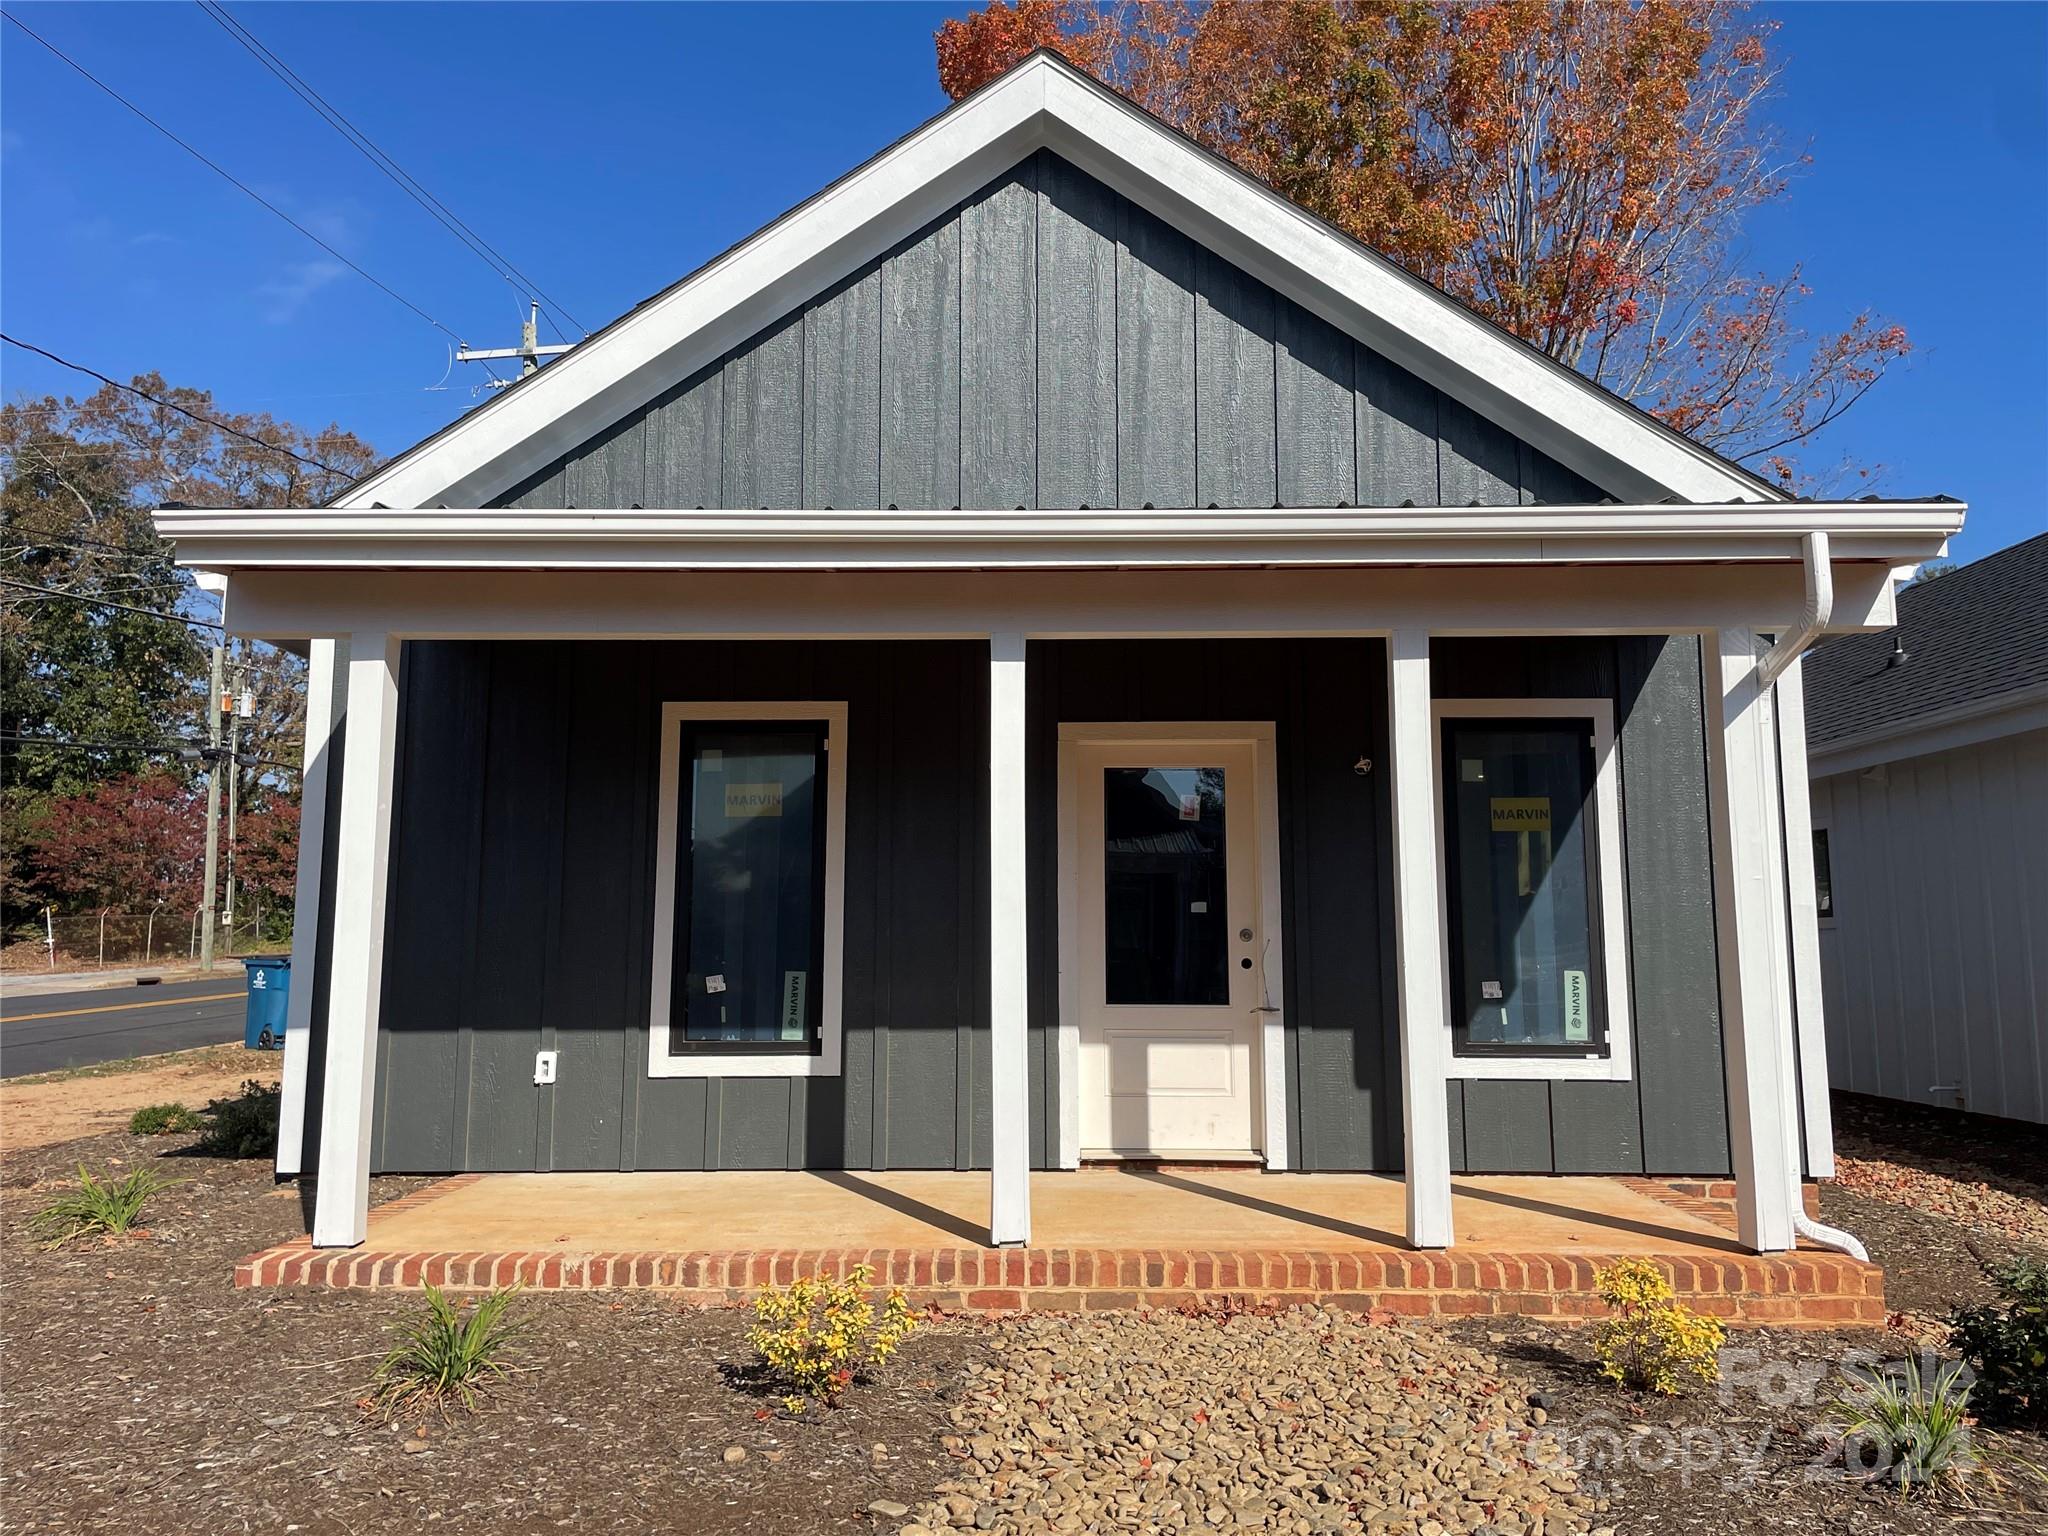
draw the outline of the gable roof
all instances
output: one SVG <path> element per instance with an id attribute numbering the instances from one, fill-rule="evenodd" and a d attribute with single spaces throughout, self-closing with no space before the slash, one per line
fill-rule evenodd
<path id="1" fill-rule="evenodd" d="M 2009 696 L 2048 687 L 2048 534 L 2043 534 L 1899 592 L 1895 629 L 1833 638 L 1814 650 L 1804 663 L 1807 732 L 1810 751 L 1885 732 L 1936 716 L 1947 716 Z M 1907 660 L 1891 665 L 1895 638 Z"/>
<path id="2" fill-rule="evenodd" d="M 1045 49 L 1038 51 L 763 229 L 635 308 L 570 351 L 356 483 L 332 502 L 337 508 L 481 506 L 735 346 L 783 312 L 858 269 L 1038 148 L 1048 147 L 1286 296 L 1627 501 L 1781 501 L 1784 493 L 1544 354 L 1250 177 Z"/>

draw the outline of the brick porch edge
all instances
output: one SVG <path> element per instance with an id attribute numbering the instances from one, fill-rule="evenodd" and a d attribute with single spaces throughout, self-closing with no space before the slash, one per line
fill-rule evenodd
<path id="1" fill-rule="evenodd" d="M 721 1306 L 749 1301 L 754 1291 L 807 1274 L 838 1276 L 867 1263 L 879 1285 L 902 1286 L 914 1304 L 969 1311 L 1102 1310 L 1244 1296 L 1281 1304 L 1316 1302 L 1416 1316 L 1523 1315 L 1573 1322 L 1605 1313 L 1592 1288 L 1602 1257 L 1580 1254 L 1466 1251 L 1415 1253 L 1373 1248 L 1047 1248 L 785 1249 L 687 1252 L 493 1252 L 316 1250 L 303 1238 L 254 1253 L 234 1268 L 236 1287 L 308 1286 L 411 1289 L 429 1283 L 457 1291 L 511 1286 L 548 1290 L 655 1289 L 690 1303 Z M 1805 1327 L 1884 1322 L 1882 1270 L 1827 1251 L 1784 1255 L 1651 1254 L 1690 1306 L 1734 1323 Z M 1633 1188 L 1680 1209 L 1732 1226 L 1725 1203 L 1650 1180 L 1627 1180 Z M 418 1205 L 478 1176 L 466 1175 L 431 1186 L 382 1209 Z"/>

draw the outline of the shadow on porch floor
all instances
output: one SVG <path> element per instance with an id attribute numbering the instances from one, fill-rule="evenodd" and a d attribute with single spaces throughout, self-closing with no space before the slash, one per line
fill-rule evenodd
<path id="1" fill-rule="evenodd" d="M 603 1252 L 980 1246 L 986 1239 L 988 1175 L 939 1171 L 779 1172 L 499 1174 L 483 1176 L 414 1206 L 373 1212 L 364 1251 L 544 1250 Z M 1326 1249 L 1354 1245 L 1403 1250 L 1404 1185 L 1395 1177 L 1350 1174 L 1268 1175 L 1253 1171 L 1088 1171 L 1032 1176 L 1033 1247 L 1159 1248 L 1188 1246 Z M 1732 1255 L 1743 1252 L 1724 1228 L 1612 1179 L 1490 1177 L 1455 1180 L 1453 1212 L 1459 1243 L 1476 1249 L 1614 1253 L 1691 1251 Z"/>

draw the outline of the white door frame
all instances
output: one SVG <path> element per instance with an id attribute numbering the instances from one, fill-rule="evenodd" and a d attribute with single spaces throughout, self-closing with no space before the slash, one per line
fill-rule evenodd
<path id="1" fill-rule="evenodd" d="M 1147 722 L 1061 722 L 1059 726 L 1058 789 L 1058 1167 L 1074 1170 L 1080 1164 L 1080 970 L 1076 880 L 1079 867 L 1079 747 L 1090 745 L 1139 746 L 1232 743 L 1252 748 L 1257 814 L 1255 887 L 1262 943 L 1259 972 L 1268 1009 L 1255 1036 L 1257 1090 L 1254 1101 L 1254 1141 L 1269 1172 L 1288 1168 L 1284 1035 L 1287 1001 L 1280 865 L 1279 799 L 1275 723 L 1270 721 L 1155 721 Z"/>

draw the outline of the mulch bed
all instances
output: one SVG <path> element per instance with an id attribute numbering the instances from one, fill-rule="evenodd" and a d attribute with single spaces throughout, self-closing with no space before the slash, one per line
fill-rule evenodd
<path id="1" fill-rule="evenodd" d="M 1897 1359 L 1914 1345 L 1897 1333 L 1744 1331 L 1729 1335 L 1722 1385 L 1695 1384 L 1671 1398 L 1622 1391 L 1596 1373 L 1592 1329 L 1523 1328 L 1506 1331 L 1474 1323 L 1456 1325 L 1463 1337 L 1496 1353 L 1506 1367 L 1535 1383 L 1548 1405 L 1549 1423 L 1578 1464 L 1580 1487 L 1610 1501 L 1606 1519 L 1628 1536 L 1747 1536 L 1767 1532 L 1825 1533 L 1829 1536 L 1903 1536 L 1970 1531 L 2038 1533 L 2048 1528 L 2048 1485 L 2015 1475 L 2003 1490 L 1981 1489 L 1968 1500 L 1946 1492 L 1903 1499 L 1887 1487 L 1859 1483 L 1845 1473 L 1822 1427 L 1843 1363 Z M 1989 1445 L 2039 1466 L 2048 1466 L 2048 1436 L 1983 1435 Z"/>
<path id="2" fill-rule="evenodd" d="M 8 1156 L 0 1166 L 6 1217 L 0 1239 L 0 1358 L 5 1361 L 0 1449 L 0 1523 L 20 1532 L 293 1530 L 323 1536 L 426 1529 L 501 1533 L 579 1531 L 795 1532 L 874 1529 L 865 1505 L 879 1497 L 915 1501 L 951 1468 L 938 1440 L 965 1361 L 981 1352 L 973 1333 L 937 1328 L 915 1334 L 884 1379 L 857 1392 L 848 1408 L 790 1418 L 733 1375 L 750 1358 L 739 1313 L 686 1311 L 653 1295 L 531 1295 L 518 1305 L 540 1324 L 521 1349 L 522 1373 L 479 1415 L 425 1420 L 425 1451 L 404 1451 L 417 1418 L 393 1429 L 357 1407 L 393 1322 L 418 1313 L 419 1298 L 390 1292 L 236 1292 L 228 1282 L 236 1258 L 304 1231 L 294 1189 L 274 1190 L 267 1165 L 177 1155 L 189 1138 L 151 1140 L 118 1134 Z M 154 1202 L 146 1238 L 41 1251 L 22 1226 L 42 1201 L 34 1185 L 68 1176 L 77 1163 L 124 1168 L 152 1158 L 167 1176 L 189 1179 Z M 426 1180 L 376 1179 L 372 1200 L 395 1199 Z M 749 1453 L 737 1466 L 723 1460 L 733 1445 Z"/>

